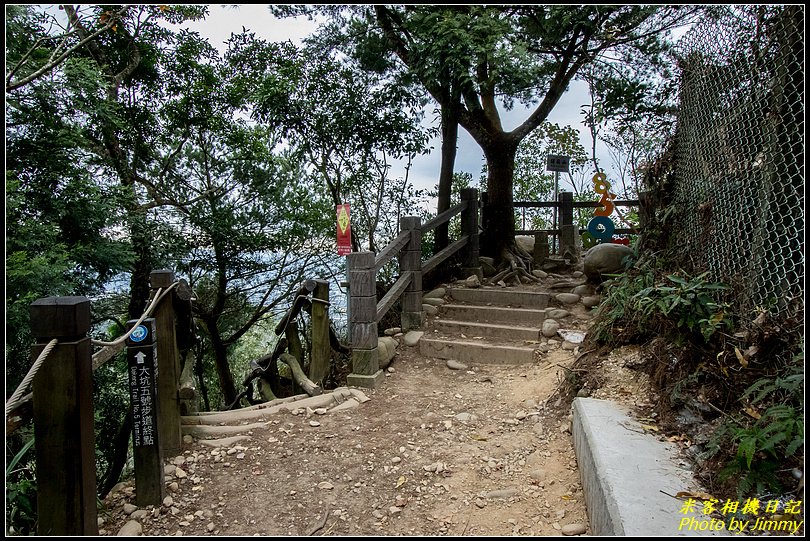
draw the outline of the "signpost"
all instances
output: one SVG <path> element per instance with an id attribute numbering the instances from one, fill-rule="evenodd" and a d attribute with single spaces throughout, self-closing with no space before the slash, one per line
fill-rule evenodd
<path id="1" fill-rule="evenodd" d="M 559 173 L 562 172 L 569 173 L 570 156 L 549 154 L 547 158 L 547 164 L 546 171 L 554 171 L 554 202 L 558 203 L 559 181 Z M 557 228 L 557 221 L 558 211 L 556 205 L 553 209 L 553 222 L 552 229 L 555 230 L 553 241 L 553 253 L 557 253 L 556 248 L 559 236 L 556 232 Z"/>
<path id="2" fill-rule="evenodd" d="M 350 204 L 345 204 L 337 205 L 337 245 L 338 255 L 345 255 L 352 252 L 351 243 L 351 236 L 350 215 L 349 211 Z"/>
<path id="3" fill-rule="evenodd" d="M 139 507 L 161 504 L 165 494 L 164 479 L 161 448 L 158 440 L 157 363 L 155 331 L 155 318 L 147 318 L 134 330 L 127 340 L 127 350 L 130 402 L 133 424 L 133 445 L 136 491 L 136 502 Z M 136 324 L 138 320 L 131 320 L 126 323 L 128 331 Z"/>

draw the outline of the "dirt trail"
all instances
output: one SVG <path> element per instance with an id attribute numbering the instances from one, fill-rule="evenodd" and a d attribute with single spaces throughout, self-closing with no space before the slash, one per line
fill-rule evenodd
<path id="1" fill-rule="evenodd" d="M 219 450 L 196 441 L 184 444 L 181 457 L 167 457 L 167 505 L 135 511 L 132 482 L 122 483 L 104 502 L 102 534 L 115 535 L 128 520 L 141 523 L 143 535 L 515 535 L 560 535 L 562 528 L 588 524 L 571 437 L 568 404 L 559 403 L 557 388 L 576 352 L 563 350 L 553 343 L 553 348 L 534 365 L 476 365 L 467 370 L 450 370 L 442 360 L 422 358 L 414 348 L 402 345 L 379 389 L 365 393 L 372 399 L 354 409 L 311 416 L 283 413 L 267 416 L 272 425 L 249 433 L 250 438 Z"/>

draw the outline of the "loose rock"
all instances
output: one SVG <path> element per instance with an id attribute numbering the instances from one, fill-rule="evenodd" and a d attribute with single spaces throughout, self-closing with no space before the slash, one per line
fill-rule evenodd
<path id="1" fill-rule="evenodd" d="M 561 532 L 565 535 L 580 535 L 585 533 L 587 529 L 585 525 L 577 523 L 571 523 L 573 524 L 568 524 L 562 527 Z"/>
<path id="2" fill-rule="evenodd" d="M 399 327 L 393 327 L 386 329 L 383 333 L 388 336 L 393 336 L 401 332 L 401 328 Z"/>
<path id="3" fill-rule="evenodd" d="M 465 364 L 455 360 L 451 359 L 450 359 L 446 361 L 446 366 L 451 369 L 454 370 L 467 370 L 468 366 Z"/>
<path id="4" fill-rule="evenodd" d="M 117 534 L 117 536 L 142 536 L 142 526 L 138 521 L 134 520 L 130 520 L 121 528 Z"/>
<path id="5" fill-rule="evenodd" d="M 471 288 L 477 288 L 481 286 L 480 280 L 477 275 L 470 275 L 464 282 L 466 287 Z"/>
<path id="6" fill-rule="evenodd" d="M 570 315 L 569 311 L 559 308 L 555 308 L 547 311 L 545 316 L 548 318 L 557 320 L 562 319 Z"/>
<path id="7" fill-rule="evenodd" d="M 424 331 L 416 331 L 412 330 L 405 334 L 403 341 L 404 341 L 405 345 L 410 346 L 416 346 L 421 338 L 424 334 Z"/>
<path id="8" fill-rule="evenodd" d="M 555 299 L 560 302 L 566 304 L 574 304 L 580 301 L 580 296 L 576 294 L 572 293 L 560 293 L 555 295 Z"/>
<path id="9" fill-rule="evenodd" d="M 439 298 L 444 297 L 446 293 L 446 289 L 442 287 L 439 287 L 427 293 L 422 297 L 425 298 Z"/>
<path id="10" fill-rule="evenodd" d="M 544 319 L 542 326 L 542 333 L 544 337 L 550 338 L 556 335 L 560 327 L 558 322 L 553 319 Z"/>
<path id="11" fill-rule="evenodd" d="M 425 304 L 423 303 L 422 305 L 422 309 L 427 315 L 432 316 L 438 314 L 438 308 L 435 306 L 429 304 Z"/>
<path id="12" fill-rule="evenodd" d="M 123 510 L 125 514 L 130 515 L 138 509 L 137 506 L 134 505 L 130 503 L 125 503 L 123 506 Z"/>
<path id="13" fill-rule="evenodd" d="M 476 415 L 465 412 L 460 412 L 455 417 L 457 421 L 464 423 L 470 423 L 475 421 L 478 419 Z"/>
<path id="14" fill-rule="evenodd" d="M 591 308 L 600 304 L 601 300 L 601 296 L 597 295 L 587 296 L 581 299 L 582 304 L 587 308 Z"/>

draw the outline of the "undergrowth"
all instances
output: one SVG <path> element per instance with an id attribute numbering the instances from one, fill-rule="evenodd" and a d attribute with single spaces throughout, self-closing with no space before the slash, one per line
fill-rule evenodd
<path id="1" fill-rule="evenodd" d="M 715 490 L 742 497 L 747 495 L 780 494 L 796 485 L 790 474 L 803 467 L 804 424 L 802 316 L 777 321 L 764 309 L 745 317 L 735 314 L 730 301 L 734 292 L 726 285 L 709 280 L 707 273 L 691 275 L 681 270 L 667 270 L 671 263 L 647 256 L 624 274 L 612 276 L 603 286 L 603 300 L 594 318 L 591 335 L 597 345 L 613 347 L 625 344 L 641 344 L 648 361 L 645 365 L 662 392 L 659 408 L 663 417 L 674 421 L 684 408 L 697 411 L 703 426 L 691 427 L 714 432 L 699 442 L 695 455 L 705 477 Z"/>

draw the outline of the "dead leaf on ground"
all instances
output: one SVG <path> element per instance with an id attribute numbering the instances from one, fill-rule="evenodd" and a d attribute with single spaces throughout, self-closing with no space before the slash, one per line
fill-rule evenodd
<path id="1" fill-rule="evenodd" d="M 675 498 L 689 498 L 703 500 L 716 500 L 716 498 L 710 494 L 704 492 L 682 491 L 676 494 Z"/>

